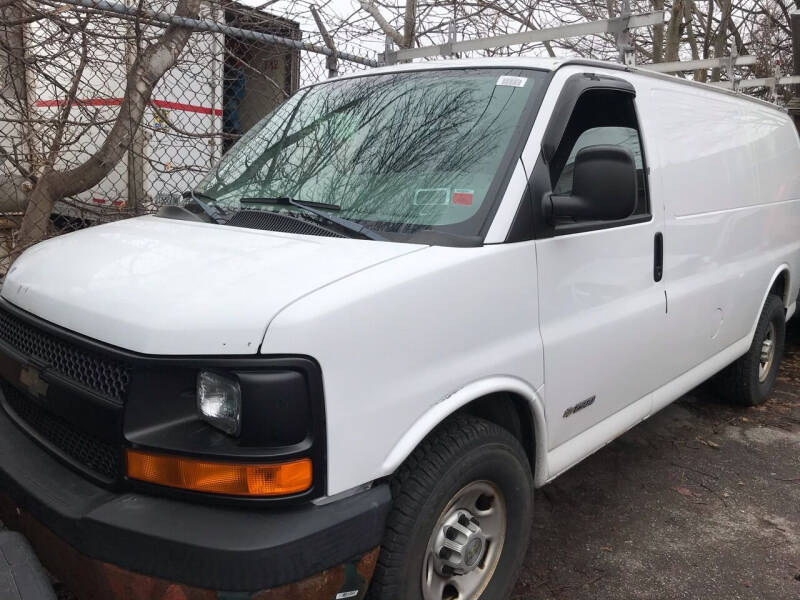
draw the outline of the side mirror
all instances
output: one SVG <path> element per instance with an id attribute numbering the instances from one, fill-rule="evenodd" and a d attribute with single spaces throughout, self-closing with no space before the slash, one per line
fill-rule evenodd
<path id="1" fill-rule="evenodd" d="M 634 158 L 630 151 L 619 146 L 609 145 L 598 145 L 583 148 L 578 152 L 574 163 L 572 191 L 571 195 L 559 195 L 551 194 L 549 198 L 551 218 L 572 218 L 576 220 L 619 220 L 630 216 L 636 208 L 638 189 L 636 168 Z"/>

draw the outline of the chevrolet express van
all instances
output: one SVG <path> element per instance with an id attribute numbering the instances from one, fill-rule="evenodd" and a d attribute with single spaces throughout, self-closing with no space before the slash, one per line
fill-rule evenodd
<path id="1" fill-rule="evenodd" d="M 771 392 L 783 351 L 785 322 L 795 313 L 800 277 L 800 140 L 787 114 L 771 105 L 718 89 L 612 64 L 571 60 L 500 59 L 404 64 L 304 87 L 248 133 L 180 204 L 157 214 L 92 228 L 46 241 L 24 252 L 7 274 L 0 304 L 0 508 L 0 518 L 29 537 L 45 564 L 84 600 L 92 598 L 494 600 L 509 596 L 530 536 L 533 491 L 713 375 L 726 399 L 745 405 L 763 404 Z"/>

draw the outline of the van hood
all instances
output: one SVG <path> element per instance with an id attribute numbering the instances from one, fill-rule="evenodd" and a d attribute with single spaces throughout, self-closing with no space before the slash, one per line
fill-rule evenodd
<path id="1" fill-rule="evenodd" d="M 294 301 L 334 281 L 374 265 L 426 247 L 424 246 L 363 240 L 302 236 L 143 216 L 83 230 L 45 241 L 26 251 L 11 267 L 0 293 L 5 300 L 41 318 L 84 336 L 135 352 L 159 355 L 240 355 L 257 353 L 268 324 L 280 310 Z"/>

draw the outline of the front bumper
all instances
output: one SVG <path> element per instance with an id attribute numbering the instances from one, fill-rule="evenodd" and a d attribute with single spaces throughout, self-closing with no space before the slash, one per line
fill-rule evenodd
<path id="1" fill-rule="evenodd" d="M 58 564 L 60 552 L 52 553 L 52 546 L 62 544 L 84 558 L 110 568 L 208 591 L 246 592 L 250 594 L 301 580 L 347 562 L 364 570 L 374 559 L 374 550 L 380 543 L 390 503 L 389 487 L 384 484 L 325 505 L 306 504 L 289 509 L 267 508 L 246 509 L 195 504 L 134 493 L 115 493 L 97 486 L 65 467 L 26 435 L 0 409 L 0 489 L 5 497 L 0 504 L 0 519 L 25 530 L 46 565 L 69 585 L 70 579 L 82 577 L 81 573 L 63 573 Z M 129 598 L 157 598 L 152 595 L 125 595 Z"/>

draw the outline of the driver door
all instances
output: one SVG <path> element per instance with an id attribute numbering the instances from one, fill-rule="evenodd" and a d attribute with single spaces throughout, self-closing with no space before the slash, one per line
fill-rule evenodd
<path id="1" fill-rule="evenodd" d="M 572 171 L 579 150 L 593 145 L 618 145 L 632 152 L 636 164 L 638 185 L 636 208 L 628 218 L 612 221 L 588 221 L 562 220 L 555 223 L 549 237 L 541 237 L 535 241 L 538 267 L 540 328 L 544 350 L 544 392 L 551 450 L 625 409 L 630 413 L 618 422 L 634 423 L 650 415 L 648 401 L 635 403 L 663 384 L 659 377 L 659 357 L 666 324 L 666 300 L 661 275 L 654 262 L 661 236 L 664 214 L 654 214 L 648 186 L 646 155 L 636 108 L 635 89 L 628 83 L 621 90 L 607 85 L 582 87 L 577 98 L 559 100 L 559 104 L 568 101 L 574 105 L 547 165 L 553 193 L 569 195 L 573 186 Z M 600 445 L 619 433 L 610 422 L 590 440 Z"/>

